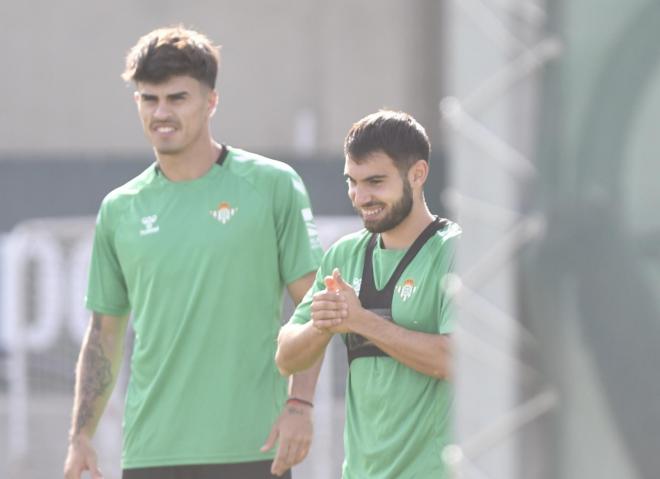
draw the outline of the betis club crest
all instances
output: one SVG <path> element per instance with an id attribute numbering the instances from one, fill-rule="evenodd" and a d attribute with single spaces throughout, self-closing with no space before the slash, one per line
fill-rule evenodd
<path id="1" fill-rule="evenodd" d="M 211 210 L 210 213 L 213 217 L 223 224 L 226 224 L 234 215 L 237 212 L 238 208 L 232 208 L 228 202 L 221 202 L 215 210 Z"/>
<path id="2" fill-rule="evenodd" d="M 396 290 L 399 295 L 403 301 L 407 301 L 412 295 L 416 291 L 416 287 L 413 279 L 406 279 L 402 285 L 397 286 Z"/>

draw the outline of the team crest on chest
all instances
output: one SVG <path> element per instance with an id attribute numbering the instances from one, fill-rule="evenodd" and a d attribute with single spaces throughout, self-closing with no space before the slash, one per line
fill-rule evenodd
<path id="1" fill-rule="evenodd" d="M 404 302 L 406 301 L 413 295 L 417 288 L 415 285 L 414 280 L 409 278 L 407 279 L 401 284 L 396 287 L 396 291 Z"/>
<path id="2" fill-rule="evenodd" d="M 234 216 L 238 209 L 239 208 L 232 208 L 228 202 L 221 202 L 215 210 L 210 211 L 211 216 L 212 216 L 222 224 L 226 224 Z"/>

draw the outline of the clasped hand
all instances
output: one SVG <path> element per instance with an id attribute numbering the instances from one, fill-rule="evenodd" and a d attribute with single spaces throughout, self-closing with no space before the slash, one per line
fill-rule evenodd
<path id="1" fill-rule="evenodd" d="M 355 324 L 358 319 L 358 315 L 362 308 L 360 301 L 353 288 L 344 281 L 338 269 L 334 268 L 332 276 L 326 276 L 324 280 L 326 286 L 325 290 L 317 292 L 313 297 L 311 308 L 311 319 L 315 327 L 323 331 L 331 333 L 347 333 L 353 331 Z"/>

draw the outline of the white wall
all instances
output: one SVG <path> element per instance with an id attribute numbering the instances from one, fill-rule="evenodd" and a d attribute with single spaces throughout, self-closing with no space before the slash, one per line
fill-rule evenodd
<path id="1" fill-rule="evenodd" d="M 103 152 L 123 155 L 146 149 L 131 97 L 131 88 L 120 79 L 125 54 L 141 35 L 156 27 L 178 23 L 201 30 L 222 46 L 222 64 L 219 78 L 220 104 L 214 125 L 217 137 L 231 144 L 264 152 L 290 151 L 301 111 L 309 111 L 316 119 L 316 140 L 311 151 L 340 152 L 344 135 L 354 121 L 384 105 L 408 110 L 431 127 L 437 125 L 436 104 L 439 88 L 435 74 L 440 48 L 436 41 L 438 1 L 430 0 L 397 1 L 341 0 L 330 2 L 318 0 L 201 0 L 193 2 L 116 0 L 112 2 L 88 2 L 81 0 L 45 2 L 3 2 L 0 11 L 3 58 L 0 158 L 17 152 L 46 154 L 55 157 L 74 152 L 88 153 L 90 157 Z"/>

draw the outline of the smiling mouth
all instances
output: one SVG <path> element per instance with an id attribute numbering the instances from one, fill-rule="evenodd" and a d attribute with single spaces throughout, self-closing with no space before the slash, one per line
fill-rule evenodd
<path id="1" fill-rule="evenodd" d="M 151 129 L 157 133 L 166 134 L 173 133 L 176 129 L 174 126 L 170 125 L 159 125 L 152 127 L 153 128 Z"/>
<path id="2" fill-rule="evenodd" d="M 376 216 L 383 211 L 384 207 L 372 207 L 368 208 L 360 208 L 360 211 L 363 218 L 368 219 Z"/>

